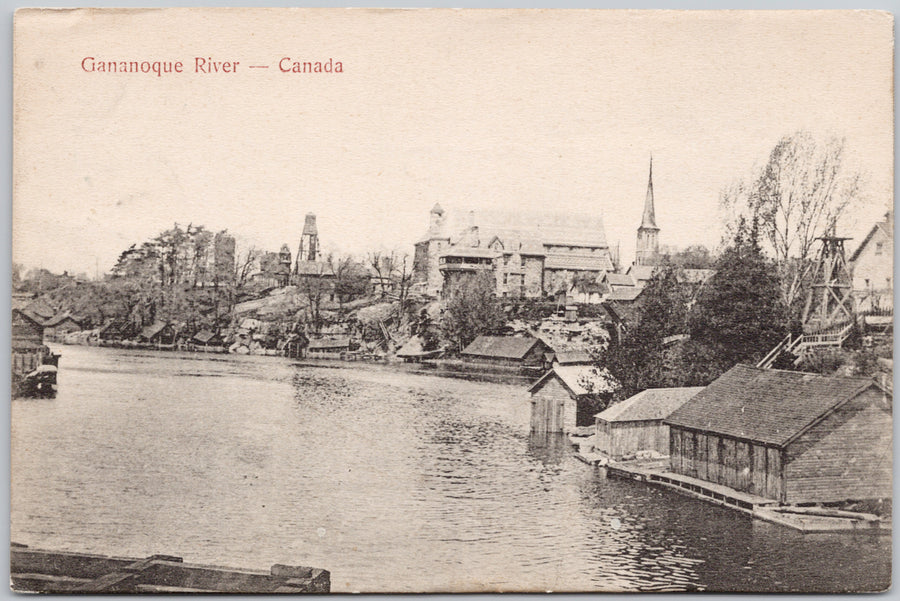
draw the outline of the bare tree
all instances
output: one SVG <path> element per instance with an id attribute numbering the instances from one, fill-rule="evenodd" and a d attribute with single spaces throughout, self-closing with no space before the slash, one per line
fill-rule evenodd
<path id="1" fill-rule="evenodd" d="M 252 245 L 242 253 L 236 253 L 237 257 L 235 262 L 234 285 L 236 289 L 244 285 L 252 272 L 262 252 Z"/>
<path id="2" fill-rule="evenodd" d="M 800 297 L 814 258 L 816 239 L 834 229 L 837 220 L 856 199 L 860 190 L 860 175 L 847 173 L 844 168 L 845 144 L 843 139 L 831 138 L 822 143 L 816 141 L 809 132 L 799 131 L 780 140 L 772 150 L 765 166 L 748 180 L 741 180 L 721 193 L 721 204 L 734 215 L 732 225 L 742 218 L 758 227 L 762 240 L 777 262 L 781 280 L 783 301 L 792 307 Z"/>

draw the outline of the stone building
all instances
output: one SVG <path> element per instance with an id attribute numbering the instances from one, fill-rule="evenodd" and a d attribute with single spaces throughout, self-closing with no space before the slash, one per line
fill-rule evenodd
<path id="1" fill-rule="evenodd" d="M 554 214 L 526 216 L 488 211 L 469 212 L 466 225 L 450 226 L 443 208 L 436 204 L 430 214 L 429 228 L 425 235 L 415 246 L 413 280 L 424 293 L 435 297 L 448 292 L 455 283 L 466 277 L 486 271 L 494 276 L 498 297 L 536 298 L 567 290 L 576 276 L 587 274 L 597 276 L 613 269 L 612 257 L 605 236 L 602 220 L 599 216 L 562 215 Z"/>
<path id="2" fill-rule="evenodd" d="M 616 253 L 607 243 L 602 219 L 597 215 L 554 214 L 532 215 L 504 213 L 489 211 L 470 211 L 465 222 L 451 224 L 444 209 L 437 203 L 430 212 L 428 231 L 416 244 L 413 271 L 413 283 L 425 294 L 435 297 L 448 294 L 459 281 L 481 272 L 490 272 L 495 278 L 497 296 L 515 298 L 540 298 L 569 292 L 575 282 L 600 284 L 604 275 L 616 272 Z M 636 260 L 630 268 L 628 280 L 632 286 L 644 284 L 651 276 L 660 256 L 659 237 L 660 228 L 656 225 L 651 162 L 642 220 L 637 233 Z"/>

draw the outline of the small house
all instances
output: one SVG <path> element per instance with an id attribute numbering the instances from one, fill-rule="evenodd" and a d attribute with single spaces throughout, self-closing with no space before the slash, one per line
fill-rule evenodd
<path id="1" fill-rule="evenodd" d="M 43 325 L 26 311 L 18 309 L 12 309 L 11 334 L 11 369 L 13 376 L 20 376 L 31 371 L 41 364 L 43 356 L 50 350 L 43 345 Z"/>
<path id="2" fill-rule="evenodd" d="M 193 335 L 190 341 L 193 344 L 204 348 L 215 347 L 221 347 L 224 343 L 223 337 L 209 330 L 203 329 Z"/>
<path id="3" fill-rule="evenodd" d="M 607 394 L 612 390 L 605 374 L 598 374 L 592 365 L 556 365 L 529 388 L 531 399 L 531 432 L 538 434 L 561 432 L 574 432 L 577 427 L 593 425 L 593 415 L 596 411 L 596 397 Z"/>
<path id="4" fill-rule="evenodd" d="M 314 339 L 310 340 L 307 349 L 308 356 L 316 358 L 340 358 L 342 353 L 348 351 L 350 346 L 350 338 L 347 336 L 333 336 Z"/>
<path id="5" fill-rule="evenodd" d="M 55 340 L 62 340 L 69 334 L 76 332 L 80 332 L 82 328 L 81 324 L 68 312 L 64 312 L 56 315 L 44 323 L 44 329 L 45 335 Z"/>
<path id="6" fill-rule="evenodd" d="M 133 338 L 138 333 L 132 322 L 127 319 L 114 319 L 103 326 L 99 331 L 99 337 L 101 341 L 108 342 L 120 341 Z"/>
<path id="7" fill-rule="evenodd" d="M 55 309 L 49 305 L 47 301 L 42 298 L 37 298 L 28 303 L 23 310 L 33 318 L 43 324 L 54 317 L 58 313 Z"/>
<path id="8" fill-rule="evenodd" d="M 893 305 L 893 279 L 894 270 L 893 259 L 894 255 L 893 242 L 893 210 L 885 215 L 884 220 L 876 223 L 850 257 L 849 262 L 852 269 L 853 285 L 853 293 L 857 303 L 857 311 L 864 313 L 892 313 Z"/>
<path id="9" fill-rule="evenodd" d="M 602 302 L 603 298 L 610 290 L 609 286 L 603 283 L 592 280 L 577 280 L 572 283 L 569 288 L 566 297 L 576 304 L 598 304 Z"/>
<path id="10" fill-rule="evenodd" d="M 166 346 L 173 345 L 175 341 L 176 333 L 174 325 L 166 322 L 158 321 L 150 325 L 143 328 L 138 336 L 138 341 L 144 343 L 160 346 Z"/>
<path id="11" fill-rule="evenodd" d="M 765 369 L 739 364 L 724 374 L 670 415 L 665 421 L 670 429 L 670 471 L 786 503 L 817 503 L 890 498 L 892 493 L 892 395 L 871 379 L 827 376 L 810 373 Z"/>
<path id="12" fill-rule="evenodd" d="M 533 337 L 495 336 L 479 336 L 461 352 L 462 359 L 469 362 L 476 362 L 519 367 L 541 367 L 545 352 L 552 352 L 552 348 L 540 339 Z"/>
<path id="13" fill-rule="evenodd" d="M 616 460 L 641 450 L 652 450 L 664 455 L 669 454 L 669 427 L 662 421 L 704 388 L 702 387 L 680 387 L 647 389 L 631 397 L 609 407 L 595 416 L 595 449 Z"/>

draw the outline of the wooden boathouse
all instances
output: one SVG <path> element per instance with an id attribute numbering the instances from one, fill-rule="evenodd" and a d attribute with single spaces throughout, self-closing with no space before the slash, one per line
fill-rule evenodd
<path id="1" fill-rule="evenodd" d="M 43 344 L 44 328 L 38 317 L 33 315 L 26 311 L 18 309 L 12 309 L 11 322 L 11 371 L 14 379 L 32 371 L 42 364 L 44 356 L 48 353 L 48 348 Z"/>
<path id="2" fill-rule="evenodd" d="M 519 337 L 515 336 L 482 336 L 478 337 L 461 352 L 462 359 L 469 362 L 476 362 L 515 367 L 541 367 L 546 353 L 553 352 L 553 349 L 539 338 L 528 336 Z"/>
<path id="3" fill-rule="evenodd" d="M 611 406 L 595 416 L 595 449 L 616 460 L 639 451 L 652 450 L 664 455 L 669 455 L 669 426 L 662 421 L 701 391 L 704 387 L 677 387 L 648 389 Z"/>
<path id="4" fill-rule="evenodd" d="M 608 394 L 611 390 L 609 383 L 606 379 L 595 372 L 595 368 L 590 365 L 561 365 L 557 364 L 529 388 L 531 396 L 531 432 L 537 434 L 566 432 L 573 433 L 579 427 L 593 425 L 593 415 L 597 407 L 594 401 L 598 396 Z"/>
<path id="5" fill-rule="evenodd" d="M 155 345 L 158 347 L 169 347 L 175 344 L 176 332 L 174 325 L 170 323 L 161 321 L 157 321 L 152 324 L 143 328 L 138 336 L 138 341 L 145 344 Z"/>
<path id="6" fill-rule="evenodd" d="M 890 498 L 892 493 L 892 395 L 870 379 L 827 376 L 801 372 L 774 370 L 738 365 L 727 372 L 675 411 L 664 422 L 670 427 L 670 468 L 672 472 L 784 503 L 801 504 Z"/>
<path id="7" fill-rule="evenodd" d="M 307 351 L 308 357 L 313 358 L 341 358 L 341 354 L 347 352 L 350 347 L 350 336 L 333 336 L 329 337 L 318 338 L 309 340 Z"/>

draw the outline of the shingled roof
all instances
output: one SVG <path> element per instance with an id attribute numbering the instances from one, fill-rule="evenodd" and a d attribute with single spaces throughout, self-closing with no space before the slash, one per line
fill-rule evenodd
<path id="1" fill-rule="evenodd" d="M 611 378 L 606 370 L 598 370 L 590 365 L 561 365 L 557 364 L 530 387 L 529 392 L 533 394 L 542 388 L 552 378 L 557 378 L 574 398 L 591 393 L 599 393 L 610 392 L 612 388 Z"/>
<path id="2" fill-rule="evenodd" d="M 611 406 L 595 416 L 599 419 L 609 422 L 663 420 L 705 388 L 701 387 L 676 387 L 674 388 L 657 388 L 647 389 L 639 393 Z"/>
<path id="3" fill-rule="evenodd" d="M 738 364 L 674 412 L 665 420 L 666 424 L 782 447 L 801 434 L 828 412 L 876 384 L 872 379 L 826 376 L 808 373 L 757 368 Z"/>
<path id="4" fill-rule="evenodd" d="M 490 336 L 479 336 L 461 352 L 465 355 L 512 359 L 523 359 L 536 344 L 544 344 L 540 339 L 532 337 Z"/>

